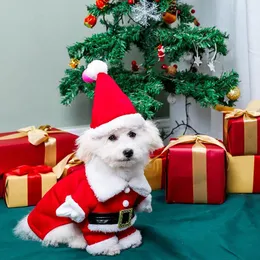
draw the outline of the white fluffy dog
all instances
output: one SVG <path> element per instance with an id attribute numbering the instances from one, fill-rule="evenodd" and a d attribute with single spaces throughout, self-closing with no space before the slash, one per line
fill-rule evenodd
<path id="1" fill-rule="evenodd" d="M 142 239 L 140 231 L 136 230 L 133 226 L 136 219 L 136 212 L 151 212 L 151 189 L 144 175 L 144 169 L 148 162 L 150 152 L 163 146 L 157 127 L 150 121 L 145 121 L 142 116 L 134 111 L 132 105 L 128 99 L 118 88 L 114 81 L 105 73 L 100 73 L 97 77 L 96 95 L 94 101 L 94 107 L 97 106 L 99 97 L 98 85 L 108 84 L 116 97 L 113 101 L 115 105 L 117 99 L 121 105 L 121 114 L 111 107 L 107 115 L 97 115 L 97 110 L 93 108 L 92 123 L 91 128 L 84 133 L 78 140 L 77 157 L 85 162 L 85 171 L 75 172 L 60 181 L 46 194 L 29 215 L 22 219 L 14 230 L 15 234 L 23 239 L 28 239 L 40 241 L 45 245 L 57 246 L 66 243 L 69 247 L 85 249 L 92 255 L 112 255 L 119 254 L 121 250 L 137 247 L 141 244 Z"/>

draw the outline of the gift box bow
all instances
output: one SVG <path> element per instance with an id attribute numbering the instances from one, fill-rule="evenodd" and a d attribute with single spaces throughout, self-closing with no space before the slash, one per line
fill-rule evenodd
<path id="1" fill-rule="evenodd" d="M 63 159 L 54 167 L 53 166 L 53 171 L 56 175 L 58 179 L 62 177 L 64 175 L 66 175 L 67 170 L 71 167 L 76 166 L 84 163 L 75 156 L 75 152 L 68 155 Z"/>
<path id="2" fill-rule="evenodd" d="M 226 151 L 225 145 L 221 143 L 221 142 L 214 138 L 206 135 L 184 135 L 175 140 L 171 140 L 169 143 L 163 150 L 160 154 L 154 157 L 151 161 L 151 162 L 160 157 L 161 156 L 172 147 L 177 145 L 180 144 L 190 144 L 194 143 L 193 149 L 197 148 L 197 149 L 201 148 L 205 149 L 205 145 L 203 144 L 211 144 L 216 145 L 222 148 Z"/>
<path id="3" fill-rule="evenodd" d="M 17 130 L 18 133 L 8 135 L 1 137 L 0 136 L 0 141 L 3 140 L 7 140 L 20 138 L 28 136 L 28 141 L 33 145 L 37 146 L 41 144 L 42 143 L 46 142 L 50 139 L 49 134 L 56 133 L 61 133 L 64 131 L 58 130 L 51 130 L 50 131 L 51 127 L 50 125 L 42 125 L 44 126 L 39 126 L 38 128 L 34 126 L 30 126 L 23 128 Z"/>
<path id="4" fill-rule="evenodd" d="M 5 177 L 12 176 L 22 176 L 27 175 L 31 177 L 41 174 L 46 174 L 52 172 L 52 167 L 44 165 L 33 166 L 23 165 L 18 167 L 17 167 L 14 169 L 5 174 Z"/>
<path id="5" fill-rule="evenodd" d="M 16 133 L 0 137 L 0 141 L 7 140 L 16 139 L 28 136 L 28 142 L 35 146 L 37 146 L 43 143 L 45 144 L 45 153 L 44 164 L 51 166 L 57 165 L 56 164 L 56 140 L 54 137 L 50 137 L 49 134 L 54 134 L 64 133 L 64 131 L 60 130 L 51 130 L 52 127 L 49 125 L 42 125 L 37 128 L 34 126 L 30 126 L 23 128 L 17 130 L 18 133 Z"/>
<path id="6" fill-rule="evenodd" d="M 216 110 L 221 112 L 225 114 L 225 119 L 229 120 L 227 119 L 242 117 L 242 116 L 246 119 L 250 119 L 255 118 L 260 116 L 260 111 L 259 113 L 260 107 L 260 100 L 253 100 L 247 105 L 246 109 L 238 109 L 221 105 L 217 105 L 215 108 Z"/>

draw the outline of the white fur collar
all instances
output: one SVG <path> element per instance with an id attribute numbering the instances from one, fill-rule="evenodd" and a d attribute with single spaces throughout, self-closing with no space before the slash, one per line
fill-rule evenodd
<path id="1" fill-rule="evenodd" d="M 124 190 L 128 186 L 132 188 L 136 192 L 142 196 L 147 197 L 151 192 L 151 188 L 145 177 L 142 169 L 138 168 L 132 169 L 137 174 L 130 174 L 134 177 L 128 181 L 122 176 L 127 176 L 127 173 L 121 171 L 113 172 L 114 170 L 105 164 L 98 158 L 94 158 L 86 164 L 86 175 L 89 183 L 95 195 L 100 202 L 104 202 L 118 194 Z"/>

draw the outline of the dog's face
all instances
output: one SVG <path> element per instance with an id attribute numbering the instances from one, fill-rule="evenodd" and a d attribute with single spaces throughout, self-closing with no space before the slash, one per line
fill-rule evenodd
<path id="1" fill-rule="evenodd" d="M 110 132 L 110 134 L 101 137 L 97 137 L 93 138 L 87 131 L 78 139 L 78 147 L 77 154 L 78 158 L 87 163 L 93 156 L 98 157 L 104 162 L 113 168 L 130 168 L 136 165 L 145 165 L 149 158 L 149 153 L 163 146 L 163 144 L 159 134 L 159 131 L 155 125 L 150 121 L 145 121 L 144 127 L 138 128 L 123 128 Z"/>

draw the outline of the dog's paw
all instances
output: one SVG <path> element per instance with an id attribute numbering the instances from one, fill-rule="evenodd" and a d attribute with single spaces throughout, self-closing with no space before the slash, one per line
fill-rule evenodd
<path id="1" fill-rule="evenodd" d="M 103 254 L 104 255 L 112 256 L 120 254 L 121 251 L 120 248 L 119 244 L 117 244 L 113 246 L 105 251 Z"/>
<path id="2" fill-rule="evenodd" d="M 141 240 L 137 242 L 132 245 L 131 248 L 136 248 L 140 246 L 141 246 L 142 242 Z"/>
<path id="3" fill-rule="evenodd" d="M 152 206 L 148 206 L 146 209 L 147 214 L 148 213 L 152 213 L 153 209 L 152 210 Z"/>

